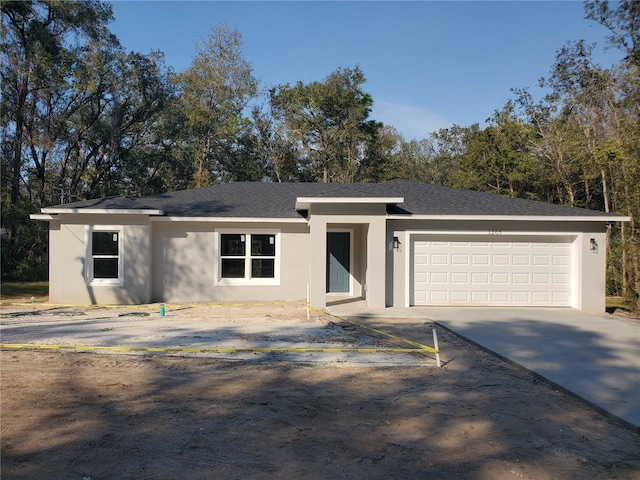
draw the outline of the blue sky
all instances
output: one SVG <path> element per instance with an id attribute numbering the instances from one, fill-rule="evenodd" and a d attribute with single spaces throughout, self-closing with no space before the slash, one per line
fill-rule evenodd
<path id="1" fill-rule="evenodd" d="M 322 80 L 339 67 L 359 66 L 367 78 L 363 88 L 375 99 L 371 118 L 395 126 L 406 139 L 427 137 L 430 132 L 456 124 L 464 126 L 484 122 L 511 97 L 510 88 L 529 87 L 536 96 L 538 78 L 547 75 L 558 50 L 568 42 L 583 39 L 596 44 L 596 60 L 606 68 L 623 57 L 617 50 L 605 50 L 607 29 L 584 18 L 583 2 L 574 1 L 469 1 L 351 1 L 290 1 L 228 2 L 206 1 L 117 1 L 113 2 L 115 21 L 110 27 L 126 49 L 146 53 L 152 50 L 164 51 L 166 64 L 177 71 L 187 69 L 195 53 L 197 41 L 206 38 L 220 23 L 239 31 L 243 37 L 242 54 L 251 63 L 262 88 L 289 82 Z"/>

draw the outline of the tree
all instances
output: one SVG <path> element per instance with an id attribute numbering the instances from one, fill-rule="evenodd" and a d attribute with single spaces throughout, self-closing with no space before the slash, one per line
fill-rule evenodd
<path id="1" fill-rule="evenodd" d="M 507 195 L 515 197 L 537 198 L 537 181 L 539 175 L 535 158 L 531 151 L 532 128 L 515 117 L 513 104 L 509 101 L 501 110 L 496 112 L 489 126 L 483 130 L 476 131 L 468 137 L 468 143 L 463 154 L 459 156 L 449 181 L 452 186 Z"/>
<path id="2" fill-rule="evenodd" d="M 298 162 L 297 150 L 295 144 L 287 137 L 285 124 L 271 110 L 269 106 L 267 112 L 259 107 L 253 107 L 252 114 L 253 135 L 255 136 L 256 150 L 255 154 L 261 163 L 265 164 L 271 179 L 278 182 L 295 181 L 306 181 L 305 170 L 304 166 Z"/>
<path id="3" fill-rule="evenodd" d="M 143 191 L 160 164 L 163 141 L 171 141 L 170 135 L 162 138 L 157 137 L 158 122 L 165 109 L 173 100 L 173 93 L 162 66 L 163 56 L 156 52 L 147 56 L 137 53 L 125 54 L 122 50 L 97 52 L 94 61 L 86 64 L 88 70 L 81 80 L 99 90 L 97 98 L 83 106 L 69 122 L 73 138 L 65 142 L 64 156 L 60 158 L 60 170 L 59 184 L 64 186 L 69 199 L 92 198 L 117 194 L 132 195 Z"/>
<path id="4" fill-rule="evenodd" d="M 33 1 L 6 1 L 1 4 L 3 30 L 6 34 L 2 49 L 2 112 L 2 140 L 13 144 L 7 170 L 11 205 L 15 205 L 19 199 L 21 178 L 25 151 L 29 153 L 40 180 L 42 191 L 47 158 L 60 128 L 57 113 L 61 110 L 72 110 L 74 97 L 67 95 L 70 77 L 78 66 L 81 49 L 78 42 L 115 42 L 114 38 L 109 34 L 105 24 L 113 18 L 110 5 L 92 0 L 86 1 L 51 2 Z M 44 201 L 43 193 L 39 192 L 39 200 Z"/>
<path id="5" fill-rule="evenodd" d="M 32 0 L 28 1 L 5 1 L 1 3 L 3 39 L 1 50 L 1 84 L 3 93 L 0 106 L 0 135 L 2 142 L 2 224 L 6 234 L 2 247 L 3 278 L 20 276 L 32 279 L 38 261 L 42 267 L 42 253 L 46 239 L 46 226 L 40 224 L 34 227 L 27 215 L 49 201 L 46 185 L 50 159 L 56 155 L 59 146 L 56 141 L 66 128 L 65 121 L 79 103 L 70 90 L 73 74 L 79 68 L 83 47 L 94 41 L 113 44 L 114 40 L 105 27 L 112 15 L 110 6 L 94 0 L 61 2 Z"/>
<path id="6" fill-rule="evenodd" d="M 607 38 L 610 44 L 624 52 L 626 56 L 623 65 L 610 76 L 612 88 L 608 88 L 607 100 L 611 110 L 610 124 L 616 131 L 606 139 L 606 143 L 598 149 L 597 156 L 602 164 L 609 164 L 611 168 L 611 179 L 614 192 L 620 192 L 621 201 L 617 207 L 630 217 L 628 233 L 624 225 L 620 232 L 623 279 L 622 286 L 632 285 L 637 307 L 640 302 L 640 228 L 637 223 L 640 215 L 640 2 L 633 0 L 624 0 L 616 3 L 617 8 L 613 9 L 607 1 L 595 0 L 585 2 L 585 16 L 605 26 L 612 34 Z M 625 268 L 628 260 L 631 268 Z"/>
<path id="7" fill-rule="evenodd" d="M 586 18 L 596 21 L 606 27 L 612 33 L 608 38 L 609 43 L 626 53 L 626 62 L 636 67 L 640 67 L 640 3 L 636 0 L 624 0 L 616 2 L 617 8 L 611 9 L 608 0 L 589 0 L 585 2 L 585 8 Z"/>
<path id="8" fill-rule="evenodd" d="M 371 141 L 381 125 L 368 119 L 373 101 L 360 87 L 366 80 L 364 75 L 357 66 L 353 68 L 338 69 L 321 82 L 315 81 L 306 85 L 300 82 L 293 86 L 286 84 L 270 89 L 270 100 L 272 109 L 285 124 L 287 137 L 297 142 L 299 150 L 305 161 L 312 167 L 315 178 L 320 179 L 325 182 L 350 182 L 354 181 L 363 158 L 366 142 Z"/>
<path id="9" fill-rule="evenodd" d="M 130 186 L 146 184 L 146 176 L 127 177 L 127 173 L 134 173 L 133 163 L 140 164 L 142 150 L 148 147 L 161 113 L 173 97 L 162 64 L 162 55 L 155 53 L 147 56 L 136 53 L 127 54 L 106 26 L 111 19 L 111 6 L 93 1 L 80 2 L 31 1 L 2 3 L 2 19 L 6 40 L 2 47 L 2 96 L 0 132 L 3 147 L 2 166 L 2 224 L 7 234 L 3 242 L 3 277 L 16 274 L 22 261 L 44 258 L 41 253 L 46 247 L 46 224 L 30 222 L 28 215 L 40 207 L 69 201 L 123 193 L 130 194 L 149 190 Z"/>
<path id="10" fill-rule="evenodd" d="M 181 103 L 186 121 L 186 141 L 194 145 L 195 162 L 193 183 L 197 187 L 205 186 L 222 179 L 224 172 L 222 168 L 231 145 L 243 128 L 243 120 L 242 111 L 256 94 L 257 82 L 252 75 L 252 66 L 241 55 L 241 36 L 239 32 L 230 30 L 225 24 L 215 29 L 209 37 L 198 45 L 196 55 L 190 67 L 185 71 L 174 76 L 173 81 L 178 85 Z"/>
<path id="11" fill-rule="evenodd" d="M 408 166 L 409 160 L 402 157 L 401 152 L 406 143 L 404 139 L 395 128 L 386 126 L 380 126 L 372 135 L 371 141 L 367 142 L 366 154 L 362 160 L 359 168 L 356 180 L 360 182 L 370 182 L 374 183 L 387 181 L 396 178 L 411 178 L 408 171 Z"/>

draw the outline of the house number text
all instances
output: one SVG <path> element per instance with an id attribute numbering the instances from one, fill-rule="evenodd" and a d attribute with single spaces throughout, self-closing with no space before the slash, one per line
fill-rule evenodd
<path id="1" fill-rule="evenodd" d="M 489 235 L 502 235 L 502 230 L 491 229 L 490 231 L 489 229 Z"/>

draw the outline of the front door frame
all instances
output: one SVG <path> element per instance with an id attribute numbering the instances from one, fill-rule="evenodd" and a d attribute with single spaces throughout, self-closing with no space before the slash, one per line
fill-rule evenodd
<path id="1" fill-rule="evenodd" d="M 326 292 L 327 295 L 338 296 L 343 295 L 353 296 L 353 283 L 354 277 L 353 273 L 354 265 L 354 228 L 327 228 L 326 232 L 327 238 L 327 246 L 328 244 L 328 238 L 330 233 L 349 233 L 349 272 L 348 270 L 349 278 L 349 292 Z M 328 265 L 329 261 L 328 254 L 328 246 L 325 258 L 325 270 L 328 271 Z M 326 282 L 328 285 L 328 277 Z"/>

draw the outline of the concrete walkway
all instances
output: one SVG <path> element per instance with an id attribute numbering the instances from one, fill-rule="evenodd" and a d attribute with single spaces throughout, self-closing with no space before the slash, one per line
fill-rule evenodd
<path id="1" fill-rule="evenodd" d="M 406 308 L 368 309 L 363 301 L 329 302 L 327 310 L 332 314 L 341 317 L 375 318 L 377 324 L 382 318 L 391 329 L 395 323 L 406 338 L 413 339 L 408 329 L 415 328 L 415 334 L 424 336 L 424 320 L 431 320 L 476 344 L 547 379 L 563 389 L 583 399 L 602 412 L 621 420 L 640 431 L 640 321 L 603 314 L 598 316 L 567 308 L 418 307 Z M 443 361 L 447 361 L 446 352 L 442 352 Z"/>

